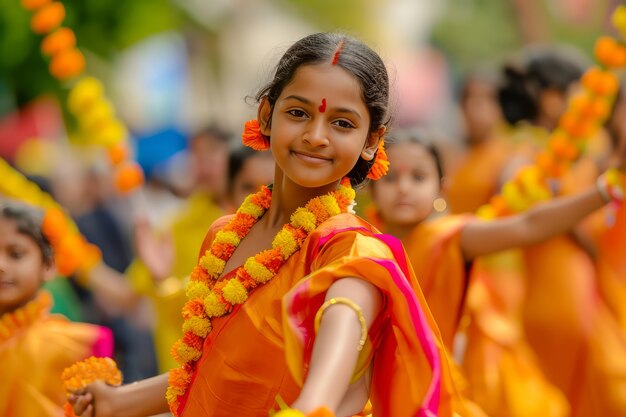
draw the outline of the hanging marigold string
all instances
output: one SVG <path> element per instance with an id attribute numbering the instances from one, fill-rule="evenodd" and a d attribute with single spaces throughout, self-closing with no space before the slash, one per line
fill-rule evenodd
<path id="1" fill-rule="evenodd" d="M 495 196 L 476 212 L 478 216 L 487 219 L 503 216 L 526 210 L 538 202 L 552 198 L 552 192 L 548 184 L 548 180 L 561 178 L 581 155 L 589 139 L 595 135 L 609 116 L 611 107 L 619 88 L 619 81 L 614 71 L 626 66 L 626 47 L 623 42 L 604 36 L 597 41 L 594 50 L 597 65 L 586 71 L 581 80 L 583 90 L 569 100 L 566 112 L 562 115 L 556 128 L 550 135 L 547 148 L 537 155 L 533 166 L 523 168 L 509 181 L 502 187 L 501 194 Z M 619 6 L 612 15 L 612 21 L 621 34 L 626 36 L 626 6 Z"/>
<path id="2" fill-rule="evenodd" d="M 271 190 L 265 186 L 258 192 L 247 197 L 232 219 L 216 236 L 210 247 L 201 258 L 191 274 L 190 281 L 187 291 L 188 300 L 181 311 L 184 319 L 183 336 L 172 348 L 172 355 L 182 366 L 169 372 L 169 385 L 166 396 L 172 412 L 177 417 L 181 398 L 187 390 L 197 363 L 201 356 L 204 340 L 211 331 L 211 319 L 228 314 L 236 305 L 244 303 L 254 289 L 268 282 L 276 276 L 280 268 L 293 254 L 297 252 L 308 235 L 322 223 L 335 215 L 347 212 L 356 196 L 348 178 L 344 178 L 336 191 L 312 199 L 303 207 L 298 208 L 272 241 L 272 248 L 248 258 L 245 263 L 232 273 L 221 279 L 226 263 L 242 240 L 271 205 Z"/>

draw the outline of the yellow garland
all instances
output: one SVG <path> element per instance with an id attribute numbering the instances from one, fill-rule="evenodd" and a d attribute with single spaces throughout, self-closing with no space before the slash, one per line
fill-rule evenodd
<path id="1" fill-rule="evenodd" d="M 299 208 L 290 216 L 290 222 L 279 231 L 272 241 L 272 248 L 249 258 L 227 278 L 219 279 L 231 254 L 256 221 L 262 216 L 269 207 L 271 192 L 266 187 L 254 195 L 248 196 L 233 218 L 215 237 L 210 249 L 201 257 L 198 264 L 208 274 L 208 283 L 199 281 L 206 279 L 201 273 L 192 273 L 187 291 L 189 300 L 183 309 L 185 320 L 183 327 L 184 336 L 173 347 L 173 354 L 182 366 L 171 371 L 169 377 L 169 385 L 166 397 L 173 415 L 178 416 L 179 397 L 185 393 L 190 381 L 196 363 L 202 353 L 188 343 L 198 346 L 198 337 L 203 340 L 211 331 L 210 319 L 228 314 L 234 306 L 244 303 L 252 290 L 258 286 L 266 283 L 276 276 L 278 268 L 300 249 L 300 245 L 307 235 L 328 218 L 347 211 L 355 195 L 348 178 L 344 178 L 337 190 L 325 195 L 311 199 L 305 207 Z M 202 303 L 205 316 L 198 317 L 198 303 Z M 254 222 L 250 222 L 247 216 L 252 216 Z M 215 251 L 216 245 L 224 245 Z"/>

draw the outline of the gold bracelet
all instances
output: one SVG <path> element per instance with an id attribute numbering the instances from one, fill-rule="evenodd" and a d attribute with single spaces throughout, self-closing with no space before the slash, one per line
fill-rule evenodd
<path id="1" fill-rule="evenodd" d="M 336 297 L 328 300 L 321 306 L 316 314 L 315 318 L 314 327 L 316 334 L 319 328 L 323 314 L 327 308 L 333 305 L 339 304 L 343 304 L 349 307 L 355 311 L 358 317 L 361 327 L 361 338 L 357 350 L 360 351 L 362 350 L 366 342 L 368 334 L 368 331 L 365 319 L 361 308 L 355 303 L 351 300 L 347 298 L 343 297 Z"/>

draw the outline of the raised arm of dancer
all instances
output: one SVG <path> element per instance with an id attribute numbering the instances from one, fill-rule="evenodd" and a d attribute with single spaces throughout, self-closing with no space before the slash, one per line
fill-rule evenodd
<path id="1" fill-rule="evenodd" d="M 160 414 L 169 411 L 165 397 L 165 393 L 168 385 L 168 374 L 163 374 L 155 377 L 119 387 L 110 386 L 101 381 L 91 384 L 81 392 L 70 396 L 69 402 L 74 405 L 74 409 L 77 416 L 88 417 L 141 417 Z"/>
<path id="2" fill-rule="evenodd" d="M 300 395 L 292 407 L 308 413 L 322 406 L 327 407 L 337 415 L 348 415 L 343 411 L 355 413 L 361 410 L 343 410 L 349 404 L 343 404 L 352 377 L 354 373 L 360 351 L 357 349 L 362 336 L 363 327 L 356 308 L 361 310 L 367 330 L 380 311 L 382 303 L 382 296 L 374 286 L 358 278 L 345 278 L 335 282 L 329 289 L 326 296 L 326 301 L 333 299 L 349 299 L 348 304 L 336 303 L 322 311 L 322 320 L 313 348 L 309 371 Z"/>
<path id="3" fill-rule="evenodd" d="M 476 220 L 468 223 L 461 232 L 461 246 L 463 254 L 466 260 L 470 260 L 480 256 L 516 247 L 521 247 L 535 244 L 568 231 L 589 214 L 605 205 L 606 201 L 595 186 L 579 194 L 556 199 L 536 206 L 526 212 L 520 214 L 489 221 Z"/>

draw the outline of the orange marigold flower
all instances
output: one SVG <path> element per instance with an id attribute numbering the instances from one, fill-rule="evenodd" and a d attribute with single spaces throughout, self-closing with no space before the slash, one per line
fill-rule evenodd
<path id="1" fill-rule="evenodd" d="M 244 237 L 247 233 L 256 222 L 255 218 L 248 214 L 238 213 L 234 217 L 223 229 L 225 231 L 232 231 L 236 233 L 240 237 Z"/>
<path id="2" fill-rule="evenodd" d="M 191 280 L 200 282 L 207 283 L 210 281 L 209 276 L 205 269 L 198 265 L 196 265 L 192 271 L 190 277 L 191 275 Z"/>
<path id="3" fill-rule="evenodd" d="M 128 162 L 118 167 L 115 174 L 115 183 L 117 190 L 123 193 L 128 193 L 143 184 L 144 176 L 141 168 L 135 161 L 128 161 Z"/>
<path id="4" fill-rule="evenodd" d="M 244 128 L 242 135 L 242 142 L 244 145 L 256 150 L 263 151 L 268 150 L 270 146 L 269 139 L 262 134 L 260 130 L 260 126 L 257 119 L 253 119 L 246 122 Z"/>
<path id="5" fill-rule="evenodd" d="M 226 243 L 214 243 L 211 248 L 212 253 L 219 258 L 224 260 L 229 259 L 234 252 L 236 248 L 234 245 Z"/>
<path id="6" fill-rule="evenodd" d="M 192 374 L 184 367 L 174 368 L 174 369 L 170 370 L 168 379 L 171 386 L 183 388 L 187 387 L 191 381 Z"/>
<path id="7" fill-rule="evenodd" d="M 59 208 L 49 208 L 45 213 L 42 224 L 42 231 L 51 244 L 56 244 L 68 231 L 68 225 L 64 214 Z"/>
<path id="8" fill-rule="evenodd" d="M 66 80 L 78 76 L 84 71 L 85 65 L 85 59 L 82 53 L 77 48 L 69 48 L 56 53 L 52 58 L 49 68 L 51 74 L 56 78 L 60 80 Z"/>
<path id="9" fill-rule="evenodd" d="M 195 300 L 190 300 L 186 302 L 182 309 L 182 315 L 184 319 L 188 319 L 191 317 L 206 317 L 204 305 L 202 301 L 197 299 L 193 299 Z"/>
<path id="10" fill-rule="evenodd" d="M 376 155 L 374 162 L 367 177 L 374 180 L 378 180 L 387 174 L 389 167 L 390 163 L 387 156 L 384 146 L 384 138 L 380 142 Z"/>
<path id="11" fill-rule="evenodd" d="M 258 193 L 254 194 L 251 199 L 253 203 L 266 210 L 270 207 L 271 199 L 271 193 L 267 187 L 263 185 L 261 193 Z"/>
<path id="12" fill-rule="evenodd" d="M 187 345 L 198 351 L 202 351 L 204 339 L 197 335 L 191 332 L 186 332 L 183 336 L 182 341 Z"/>
<path id="13" fill-rule="evenodd" d="M 244 287 L 249 290 L 256 288 L 258 284 L 254 278 L 244 269 L 246 268 L 239 268 L 237 271 L 236 275 L 237 279 L 241 282 Z"/>
<path id="14" fill-rule="evenodd" d="M 47 35 L 43 40 L 41 44 L 41 51 L 45 54 L 51 56 L 61 52 L 63 50 L 75 47 L 76 43 L 76 37 L 73 31 L 68 28 L 62 27 Z"/>
<path id="15" fill-rule="evenodd" d="M 272 249 L 270 250 L 261 252 L 255 256 L 255 260 L 259 263 L 263 265 L 272 272 L 276 273 L 283 264 L 283 257 L 278 249 Z"/>
<path id="16" fill-rule="evenodd" d="M 121 140 L 119 143 L 113 144 L 107 148 L 107 153 L 110 163 L 115 166 L 119 164 L 125 160 L 129 158 L 129 151 L 128 147 L 126 143 Z"/>
<path id="17" fill-rule="evenodd" d="M 60 25 L 65 17 L 65 9 L 64 4 L 58 1 L 54 1 L 45 5 L 37 10 L 31 18 L 30 25 L 33 31 L 38 34 L 44 34 L 48 33 Z"/>
<path id="18" fill-rule="evenodd" d="M 326 210 L 323 204 L 319 198 L 315 197 L 308 202 L 306 206 L 315 216 L 317 220 L 318 225 L 322 223 L 329 218 L 329 214 Z"/>

